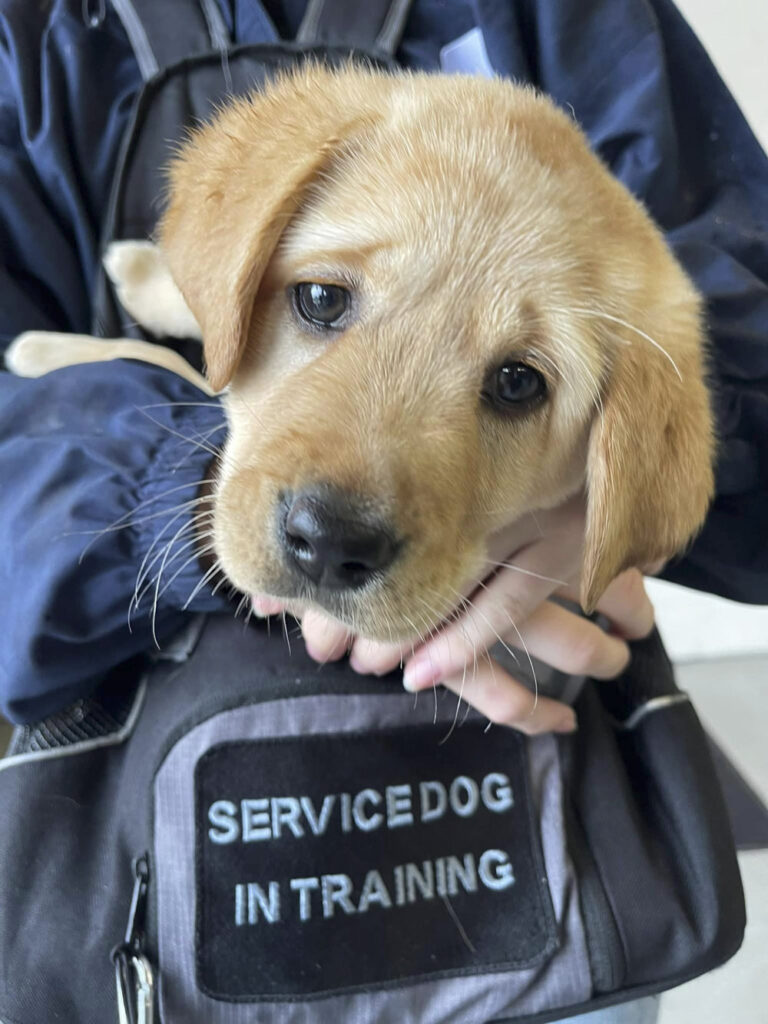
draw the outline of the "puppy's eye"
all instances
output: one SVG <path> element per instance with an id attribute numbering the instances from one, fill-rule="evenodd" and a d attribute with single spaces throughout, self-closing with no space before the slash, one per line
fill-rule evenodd
<path id="1" fill-rule="evenodd" d="M 520 409 L 538 402 L 545 397 L 547 389 L 545 379 L 536 369 L 522 362 L 510 362 L 494 370 L 487 379 L 482 396 L 501 411 Z"/>
<path id="2" fill-rule="evenodd" d="M 350 305 L 350 292 L 340 286 L 306 282 L 297 285 L 294 290 L 294 299 L 296 311 L 301 318 L 314 327 L 325 328 L 333 328 L 339 326 Z"/>

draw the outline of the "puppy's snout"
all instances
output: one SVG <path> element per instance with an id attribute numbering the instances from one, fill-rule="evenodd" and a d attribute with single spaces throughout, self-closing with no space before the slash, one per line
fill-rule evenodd
<path id="1" fill-rule="evenodd" d="M 284 500 L 281 534 L 280 538 L 287 560 L 302 573 L 320 587 L 331 589 L 350 589 L 362 586 L 389 567 L 397 551 L 397 544 L 390 530 L 383 524 L 355 507 L 351 500 L 342 494 L 316 491 L 305 492 Z"/>

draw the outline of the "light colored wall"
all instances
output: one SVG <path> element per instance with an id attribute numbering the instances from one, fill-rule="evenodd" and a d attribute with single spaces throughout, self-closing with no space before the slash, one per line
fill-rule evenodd
<path id="1" fill-rule="evenodd" d="M 764 148 L 768 149 L 768 0 L 677 0 L 677 5 L 705 46 L 718 69 L 742 108 Z"/>

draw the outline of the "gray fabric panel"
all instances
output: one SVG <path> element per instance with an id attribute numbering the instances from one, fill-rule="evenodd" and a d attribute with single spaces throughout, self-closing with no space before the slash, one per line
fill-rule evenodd
<path id="1" fill-rule="evenodd" d="M 528 741 L 530 782 L 534 800 L 539 810 L 542 847 L 555 916 L 561 927 L 561 950 L 548 963 L 538 970 L 538 985 L 530 988 L 523 1000 L 508 1013 L 538 1012 L 558 1006 L 573 1005 L 591 998 L 592 993 L 586 937 L 581 913 L 576 875 L 565 845 L 566 830 L 563 812 L 562 782 L 556 738 L 549 734 Z"/>
<path id="2" fill-rule="evenodd" d="M 414 706 L 413 697 L 403 694 L 367 696 L 315 696 L 242 707 L 216 715 L 189 732 L 173 748 L 159 770 L 155 785 L 154 877 L 157 888 L 161 1019 L 168 1024 L 254 1024 L 331 1024 L 485 1024 L 492 1019 L 581 1003 L 591 995 L 588 961 L 573 872 L 564 849 L 560 783 L 556 742 L 550 735 L 529 742 L 531 788 L 541 816 L 544 855 L 555 915 L 561 929 L 561 946 L 547 965 L 515 972 L 455 977 L 368 993 L 356 993 L 305 1002 L 248 1004 L 219 1002 L 197 992 L 194 957 L 194 765 L 201 754 L 216 743 L 232 739 L 289 736 L 393 727 L 434 721 L 442 736 L 453 718 L 453 707 L 442 710 L 424 699 Z"/>

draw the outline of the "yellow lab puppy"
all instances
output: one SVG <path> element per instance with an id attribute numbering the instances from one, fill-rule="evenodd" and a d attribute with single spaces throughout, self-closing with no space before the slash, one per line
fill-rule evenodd
<path id="1" fill-rule="evenodd" d="M 266 92 L 235 103 L 193 136 L 172 168 L 170 200 L 160 240 L 174 278 L 202 329 L 209 380 L 224 396 L 230 425 L 216 488 L 213 533 L 219 563 L 239 589 L 278 597 L 291 607 L 319 606 L 363 635 L 381 640 L 411 638 L 450 612 L 465 581 L 478 576 L 490 534 L 532 511 L 555 507 L 586 486 L 588 505 L 582 600 L 588 610 L 621 569 L 666 559 L 686 543 L 702 522 L 712 493 L 712 422 L 703 373 L 699 298 L 641 206 L 606 172 L 573 122 L 542 97 L 502 80 L 313 69 L 285 77 Z"/>
<path id="2" fill-rule="evenodd" d="M 312 68 L 281 78 L 264 92 L 235 102 L 191 137 L 171 169 L 170 202 L 159 232 L 163 258 L 151 246 L 140 259 L 139 290 L 123 292 L 123 302 L 160 333 L 202 333 L 209 386 L 223 392 L 230 428 L 218 469 L 211 530 L 220 569 L 245 593 L 269 595 L 291 610 L 321 609 L 371 640 L 411 641 L 452 612 L 467 581 L 483 575 L 489 537 L 533 512 L 559 507 L 584 490 L 588 507 L 581 598 L 588 611 L 620 570 L 664 560 L 684 546 L 703 521 L 712 492 L 713 432 L 704 372 L 698 296 L 642 207 L 603 167 L 574 123 L 545 98 L 501 80 Z M 114 352 L 162 361 L 154 351 L 119 349 Z"/>

